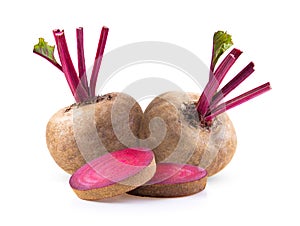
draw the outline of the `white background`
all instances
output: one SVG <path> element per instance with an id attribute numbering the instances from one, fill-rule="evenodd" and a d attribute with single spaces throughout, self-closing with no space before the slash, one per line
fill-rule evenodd
<path id="1" fill-rule="evenodd" d="M 0 192 L 0 225 L 6 225 L 174 225 L 272 225 L 299 225 L 299 155 L 299 146 L 297 142 L 299 138 L 299 82 L 299 22 L 300 18 L 296 1 L 187 1 L 87 1 L 70 1 L 54 0 L 45 2 L 28 0 L 0 2 L 0 21 L 1 25 L 0 38 L 1 47 L 0 51 L 1 79 L 0 85 L 1 103 L 0 131 L 1 135 Z M 85 29 L 85 44 L 87 65 L 91 65 L 96 49 L 100 29 L 104 24 L 110 28 L 106 51 L 137 41 L 165 41 L 181 46 L 193 52 L 208 65 L 210 60 L 212 36 L 216 30 L 226 30 L 233 35 L 235 46 L 245 51 L 234 70 L 240 69 L 252 59 L 256 65 L 256 71 L 235 93 L 235 95 L 268 81 L 272 83 L 272 91 L 235 109 L 230 110 L 229 114 L 236 128 L 238 139 L 237 152 L 229 166 L 217 175 L 209 179 L 206 190 L 194 196 L 172 199 L 158 199 L 138 198 L 127 195 L 99 202 L 89 202 L 78 199 L 68 184 L 69 175 L 62 171 L 52 160 L 45 143 L 45 127 L 48 120 L 57 110 L 72 103 L 73 99 L 63 75 L 49 63 L 32 53 L 33 46 L 42 35 L 53 45 L 52 28 L 64 28 L 71 53 L 76 60 L 75 35 L 75 28 L 82 25 Z M 165 76 L 158 68 L 146 66 L 145 75 Z M 135 74 L 134 66 L 130 71 L 131 75 L 122 72 L 132 83 L 143 70 L 136 68 L 139 72 Z M 118 91 L 123 88 L 119 84 L 110 84 L 109 91 Z M 165 68 L 164 73 L 173 72 Z"/>

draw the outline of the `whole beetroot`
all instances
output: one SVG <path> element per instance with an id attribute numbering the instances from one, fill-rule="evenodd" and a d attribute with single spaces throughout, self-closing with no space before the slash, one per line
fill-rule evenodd
<path id="1" fill-rule="evenodd" d="M 213 50 L 210 69 L 209 79 L 201 95 L 193 93 L 175 92 L 169 92 L 162 94 L 154 99 L 146 109 L 144 115 L 139 134 L 142 145 L 153 149 L 157 162 L 165 162 L 186 163 L 196 165 L 206 169 L 209 177 L 216 174 L 226 166 L 232 158 L 235 152 L 237 143 L 236 134 L 233 125 L 225 111 L 245 102 L 271 89 L 270 83 L 266 83 L 241 95 L 222 103 L 222 101 L 226 96 L 249 76 L 254 72 L 254 64 L 251 62 L 229 82 L 219 90 L 218 89 L 226 74 L 242 52 L 237 49 L 232 49 L 215 70 L 215 66 L 220 56 L 233 44 L 230 35 L 221 31 L 217 31 L 214 35 Z M 159 134 L 153 134 L 152 131 L 159 128 L 162 132 Z"/>
<path id="2" fill-rule="evenodd" d="M 58 29 L 53 31 L 61 63 L 61 66 L 54 58 L 54 47 L 47 44 L 41 37 L 38 44 L 34 46 L 34 53 L 38 54 L 46 59 L 63 72 L 75 99 L 76 103 L 64 108 L 60 110 L 52 116 L 47 125 L 46 134 L 46 140 L 49 151 L 57 164 L 68 173 L 72 173 L 88 161 L 112 151 L 126 148 L 137 144 L 137 136 L 141 120 L 143 113 L 139 105 L 131 96 L 121 93 L 112 93 L 101 96 L 97 96 L 95 90 L 98 75 L 105 47 L 108 32 L 108 28 L 103 27 L 101 33 L 90 81 L 87 80 L 83 43 L 83 28 L 77 28 L 78 71 L 78 75 L 75 69 L 70 56 L 67 45 L 64 31 Z"/>

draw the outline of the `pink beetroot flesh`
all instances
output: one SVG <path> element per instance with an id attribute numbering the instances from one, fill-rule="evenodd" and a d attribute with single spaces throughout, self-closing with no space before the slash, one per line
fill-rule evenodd
<path id="1" fill-rule="evenodd" d="M 186 183 L 196 181 L 201 179 L 207 176 L 207 174 L 206 170 L 196 166 L 190 165 L 171 163 L 159 163 L 156 167 L 156 172 L 153 178 L 144 185 L 165 184 L 175 184 Z"/>
<path id="2" fill-rule="evenodd" d="M 108 153 L 91 161 L 80 168 L 71 176 L 70 180 L 70 184 L 73 189 L 80 190 L 88 190 L 101 188 L 115 184 L 124 180 L 137 174 L 150 165 L 154 158 L 153 152 L 148 149 L 138 148 L 130 148 Z"/>

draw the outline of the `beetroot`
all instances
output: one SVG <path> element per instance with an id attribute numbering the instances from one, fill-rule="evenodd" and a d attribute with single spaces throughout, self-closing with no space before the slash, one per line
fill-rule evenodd
<path id="1" fill-rule="evenodd" d="M 206 170 L 196 166 L 184 164 L 166 163 L 159 163 L 156 168 L 156 172 L 152 179 L 140 187 L 128 192 L 129 194 L 141 196 L 162 197 L 177 197 L 191 195 L 201 191 L 205 188 L 207 180 L 207 174 Z"/>
<path id="2" fill-rule="evenodd" d="M 153 149 L 157 162 L 167 162 L 186 163 L 196 165 L 206 169 L 208 172 L 208 176 L 212 176 L 224 168 L 231 160 L 235 152 L 237 143 L 235 131 L 231 121 L 225 111 L 237 106 L 271 89 L 270 83 L 266 83 L 236 97 L 222 103 L 225 97 L 254 72 L 254 63 L 250 63 L 221 89 L 219 89 L 220 85 L 227 73 L 242 53 L 240 50 L 234 48 L 228 54 L 215 70 L 215 68 L 218 58 L 233 44 L 230 35 L 225 32 L 219 31 L 214 34 L 212 58 L 210 69 L 209 79 L 201 95 L 196 93 L 170 92 L 164 93 L 155 98 L 148 106 L 145 110 L 139 133 L 140 139 L 146 139 L 141 143 L 145 146 Z M 165 125 L 166 132 L 165 136 L 153 134 L 151 139 L 147 139 L 151 134 L 150 127 L 155 128 L 161 128 Z M 152 120 L 159 117 L 161 120 Z M 163 120 L 165 124 L 161 124 Z"/>
<path id="3" fill-rule="evenodd" d="M 76 29 L 77 41 L 78 65 L 78 75 L 76 71 L 70 56 L 65 37 L 65 31 L 56 29 L 53 32 L 57 47 L 61 65 L 56 60 L 54 56 L 55 47 L 50 45 L 41 38 L 39 39 L 39 43 L 34 46 L 33 52 L 41 56 L 46 59 L 63 72 L 76 102 L 76 103 L 62 109 L 53 115 L 47 124 L 46 135 L 47 146 L 51 154 L 55 161 L 62 169 L 71 174 L 86 162 L 109 152 L 137 145 L 137 137 L 141 119 L 143 114 L 142 110 L 137 102 L 129 95 L 115 92 L 100 96 L 96 96 L 96 86 L 98 74 L 103 56 L 109 28 L 103 27 L 101 32 L 90 81 L 87 80 L 83 43 L 83 28 Z"/>
<path id="4" fill-rule="evenodd" d="M 122 194 L 140 186 L 152 178 L 156 170 L 156 166 L 153 152 L 147 149 L 139 148 L 130 148 L 121 150 L 106 154 L 101 157 L 95 159 L 78 169 L 71 177 L 69 183 L 72 188 L 79 198 L 87 200 L 98 200 Z"/>

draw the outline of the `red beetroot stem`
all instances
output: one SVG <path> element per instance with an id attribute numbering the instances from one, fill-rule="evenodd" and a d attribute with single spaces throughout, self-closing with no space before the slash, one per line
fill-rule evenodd
<path id="1" fill-rule="evenodd" d="M 233 90 L 238 86 L 247 78 L 254 72 L 254 64 L 255 63 L 251 62 L 241 71 L 231 80 L 219 91 L 215 94 L 211 103 L 210 108 L 211 109 L 215 108 L 218 103 L 223 99 Z"/>
<path id="2" fill-rule="evenodd" d="M 84 28 L 80 27 L 76 29 L 77 43 L 77 50 L 78 60 L 78 64 L 79 80 L 81 81 L 82 85 L 87 93 L 88 93 L 89 96 L 89 90 L 87 78 L 86 71 L 85 59 L 84 52 L 84 48 L 83 33 L 83 29 Z"/>
<path id="3" fill-rule="evenodd" d="M 215 72 L 215 76 L 212 77 L 208 82 L 202 94 L 201 95 L 197 104 L 197 109 L 198 113 L 202 116 L 204 116 L 208 113 L 211 102 L 213 97 L 217 91 L 220 84 L 226 75 L 229 70 L 241 54 L 242 53 L 241 51 L 237 49 L 233 49 L 224 59 L 218 67 Z"/>
<path id="4" fill-rule="evenodd" d="M 70 88 L 73 95 L 77 103 L 87 99 L 88 96 L 87 93 L 83 87 L 78 77 L 71 59 L 68 49 L 65 37 L 64 31 L 56 30 L 53 31 L 53 32 L 57 46 L 58 52 L 62 66 L 63 71 Z"/>
<path id="5" fill-rule="evenodd" d="M 213 61 L 214 57 L 214 46 L 213 44 L 212 50 L 210 67 L 209 78 L 209 82 L 212 78 L 213 80 L 214 75 L 213 74 L 215 67 L 215 65 Z"/>
<path id="6" fill-rule="evenodd" d="M 245 102 L 258 96 L 272 89 L 269 82 L 266 83 L 249 91 L 230 100 L 224 103 L 219 105 L 214 109 L 212 110 L 210 114 L 205 117 L 206 122 L 207 121 L 211 121 L 213 118 L 222 113 Z"/>
<path id="7" fill-rule="evenodd" d="M 47 61 L 51 63 L 60 70 L 62 71 L 62 67 L 59 63 L 55 62 L 44 55 L 38 52 L 34 51 L 33 50 L 34 53 L 42 57 L 47 60 Z"/>
<path id="8" fill-rule="evenodd" d="M 95 91 L 97 79 L 102 60 L 105 47 L 109 29 L 107 27 L 103 27 L 101 31 L 100 37 L 94 63 L 90 81 L 90 94 L 93 98 L 95 95 Z"/>

